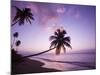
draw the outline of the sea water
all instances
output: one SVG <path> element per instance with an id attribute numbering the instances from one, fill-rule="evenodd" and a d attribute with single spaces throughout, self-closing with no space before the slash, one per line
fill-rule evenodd
<path id="1" fill-rule="evenodd" d="M 45 64 L 41 67 L 48 68 L 50 68 L 64 71 L 64 70 L 68 71 L 73 70 L 80 70 L 91 69 L 95 69 L 95 64 L 96 66 L 95 62 L 96 64 L 96 53 L 67 53 L 69 54 L 65 53 L 67 54 L 54 55 L 56 54 L 44 54 L 39 56 L 31 57 L 29 58 L 31 59 L 40 61 L 44 63 Z"/>

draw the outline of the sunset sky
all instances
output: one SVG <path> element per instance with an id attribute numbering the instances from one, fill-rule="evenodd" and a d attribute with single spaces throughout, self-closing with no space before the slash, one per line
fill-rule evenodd
<path id="1" fill-rule="evenodd" d="M 63 4 L 47 3 L 29 2 L 24 2 L 12 1 L 12 6 L 16 6 L 20 8 L 26 8 L 24 7 L 31 8 L 32 12 L 34 15 L 35 20 L 32 21 L 32 24 L 26 23 L 22 26 L 19 26 L 17 23 L 15 26 L 11 27 L 11 36 L 14 32 L 18 32 L 19 34 L 19 35 L 18 39 L 21 40 L 21 44 L 19 48 L 19 50 L 23 50 L 38 51 L 43 51 L 48 49 L 50 45 L 49 37 L 53 34 L 56 29 L 59 28 L 63 27 L 67 32 L 68 33 L 67 35 L 71 37 L 71 44 L 73 49 L 72 49 L 73 51 L 82 50 L 95 49 L 96 39 L 95 41 L 96 35 L 95 37 L 96 33 L 96 11 L 95 13 L 96 7 L 94 6 L 79 5 Z M 15 15 L 16 11 L 15 8 L 12 8 L 11 14 L 12 20 Z M 12 39 L 13 41 L 13 38 Z"/>

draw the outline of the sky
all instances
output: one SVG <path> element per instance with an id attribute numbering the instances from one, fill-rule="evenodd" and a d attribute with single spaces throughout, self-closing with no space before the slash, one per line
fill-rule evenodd
<path id="1" fill-rule="evenodd" d="M 71 42 L 72 50 L 70 51 L 74 51 L 91 50 L 95 50 L 96 46 L 96 27 L 96 8 L 95 6 L 81 5 L 65 4 L 47 3 L 32 2 L 18 1 L 12 1 L 12 6 L 15 6 L 16 6 L 22 9 L 23 8 L 31 8 L 32 12 L 34 16 L 33 16 L 35 20 L 32 21 L 32 24 L 30 24 L 26 22 L 25 23 L 24 25 L 20 26 L 17 23 L 15 26 L 11 27 L 11 38 L 12 36 L 11 43 L 13 40 L 13 36 L 12 38 L 13 33 L 18 31 L 19 35 L 18 39 L 21 40 L 21 44 L 18 49 L 24 51 L 22 50 L 34 51 L 38 52 L 43 51 L 49 49 L 50 45 L 49 37 L 53 34 L 56 29 L 59 28 L 63 27 L 67 32 L 68 34 L 65 36 L 70 36 L 71 38 Z M 15 8 L 12 7 L 11 10 L 11 20 L 13 19 L 16 13 L 16 12 Z M 66 49 L 70 50 L 70 49 L 66 47 Z"/>

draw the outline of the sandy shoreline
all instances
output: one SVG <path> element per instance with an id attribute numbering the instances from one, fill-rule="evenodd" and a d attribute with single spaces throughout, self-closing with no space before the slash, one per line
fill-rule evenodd
<path id="1" fill-rule="evenodd" d="M 15 53 L 12 57 L 13 57 L 12 61 L 11 68 L 12 75 L 18 74 L 22 74 L 37 73 L 52 72 L 68 71 L 85 70 L 89 70 L 96 69 L 96 62 L 90 62 L 76 61 L 67 61 L 69 60 L 65 61 L 60 61 L 43 58 L 38 57 L 39 60 L 30 58 L 29 60 L 29 58 L 25 58 L 19 61 L 16 60 L 18 60 L 22 57 L 24 56 Z M 18 61 L 17 62 L 17 63 L 14 62 Z M 62 65 L 63 68 L 61 68 Z"/>
<path id="2" fill-rule="evenodd" d="M 26 58 L 22 61 L 24 62 L 22 62 L 15 64 L 12 65 L 12 74 L 22 74 L 33 73 L 37 73 L 50 72 L 57 72 L 61 70 L 51 69 L 41 67 L 45 64 L 41 62 L 36 60 L 32 60 L 28 58 Z"/>

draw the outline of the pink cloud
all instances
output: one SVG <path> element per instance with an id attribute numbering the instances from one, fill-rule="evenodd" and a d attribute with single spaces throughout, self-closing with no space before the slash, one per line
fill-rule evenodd
<path id="1" fill-rule="evenodd" d="M 52 4 L 51 6 L 47 5 L 47 6 L 42 4 L 30 3 L 30 4 L 26 6 L 30 8 L 31 8 L 33 13 L 37 15 L 38 16 L 39 24 L 40 25 L 44 26 L 48 24 L 47 23 L 51 20 L 55 20 L 53 21 L 57 20 L 58 16 L 57 12 L 55 12 L 57 11 L 52 8 Z"/>
<path id="2" fill-rule="evenodd" d="M 51 4 L 50 6 L 48 5 L 47 5 L 43 4 L 45 5 L 41 4 L 31 3 L 28 5 L 26 6 L 30 8 L 31 8 L 33 13 L 37 15 L 37 17 L 36 15 L 39 24 L 37 25 L 39 25 L 45 29 L 46 31 L 53 32 L 58 28 L 60 28 L 64 26 L 62 25 L 57 24 L 59 21 L 59 14 L 61 14 L 62 15 L 67 13 L 68 16 L 72 16 L 76 18 L 78 18 L 80 15 L 78 11 L 76 13 L 75 8 L 71 7 L 72 8 L 67 9 L 63 6 L 60 5 L 54 8 Z"/>
<path id="3" fill-rule="evenodd" d="M 59 24 L 55 23 L 46 27 L 46 31 L 51 32 L 51 33 L 57 30 L 58 29 L 64 30 L 62 29 L 64 29 L 64 25 Z"/>
<path id="4" fill-rule="evenodd" d="M 57 13 L 63 13 L 67 10 L 63 7 L 58 7 L 57 9 Z"/>

